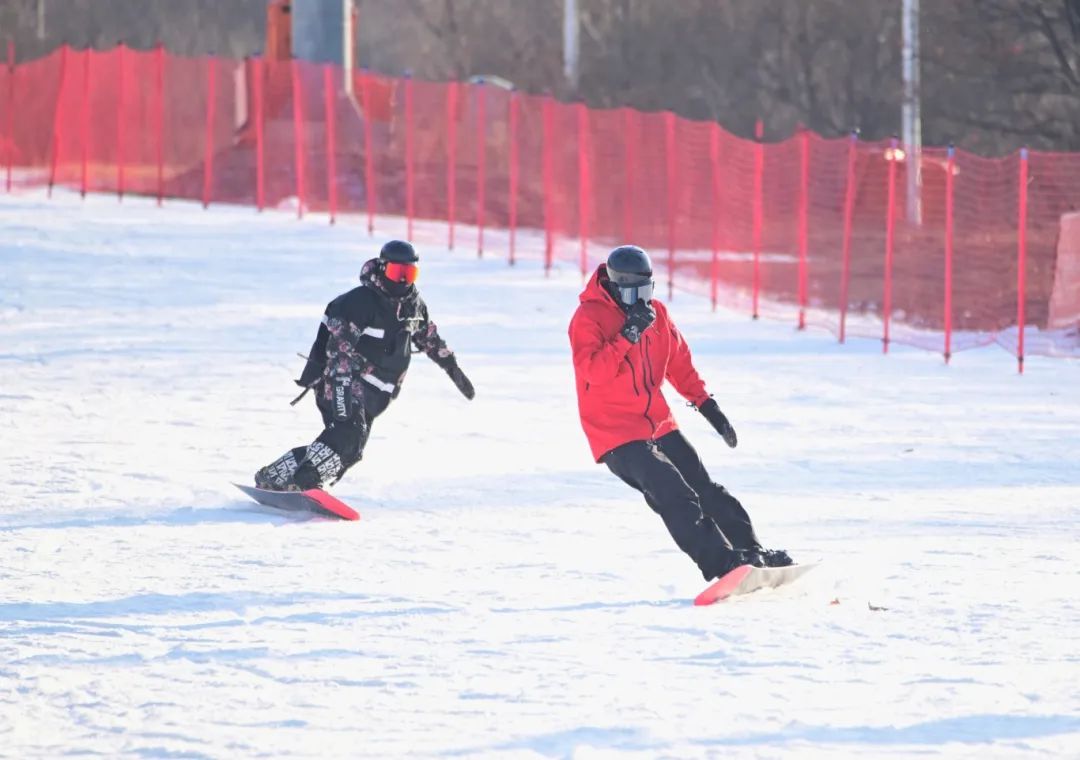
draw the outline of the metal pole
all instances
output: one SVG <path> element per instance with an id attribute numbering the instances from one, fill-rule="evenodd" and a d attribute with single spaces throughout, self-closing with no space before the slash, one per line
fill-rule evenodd
<path id="1" fill-rule="evenodd" d="M 922 222 L 921 188 L 922 184 L 921 159 L 921 105 L 920 101 L 919 0 L 904 0 L 902 30 L 903 37 L 902 52 L 902 66 L 904 90 L 902 108 L 902 135 L 903 147 L 907 154 L 906 189 L 906 205 L 908 222 L 918 225 Z"/>
<path id="2" fill-rule="evenodd" d="M 579 21 L 577 0 L 564 0 L 563 39 L 563 52 L 564 74 L 571 92 L 577 92 L 579 82 Z"/>
<path id="3" fill-rule="evenodd" d="M 349 3 L 342 0 L 291 0 L 290 5 L 291 26 L 294 57 L 302 60 L 345 66 L 351 18 Z"/>
<path id="4" fill-rule="evenodd" d="M 354 23 L 358 17 L 358 13 L 354 13 L 354 6 L 352 0 L 342 0 L 342 14 L 344 21 L 342 27 L 343 40 L 342 47 L 342 58 L 341 65 L 343 69 L 342 79 L 344 91 L 351 97 L 353 96 L 353 71 L 355 63 L 355 36 L 358 32 Z"/>

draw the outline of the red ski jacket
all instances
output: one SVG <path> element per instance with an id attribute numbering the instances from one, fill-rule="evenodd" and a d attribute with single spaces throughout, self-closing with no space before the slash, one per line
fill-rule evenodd
<path id="1" fill-rule="evenodd" d="M 594 458 L 598 461 L 609 451 L 631 441 L 656 439 L 678 428 L 660 388 L 665 377 L 684 398 L 698 406 L 710 397 L 693 365 L 688 345 L 670 318 L 665 306 L 655 299 L 651 302 L 657 313 L 656 322 L 643 332 L 638 344 L 631 344 L 620 332 L 625 322 L 625 313 L 600 283 L 606 276 L 605 265 L 600 265 L 580 296 L 580 303 L 570 323 L 569 336 L 573 355 L 580 419 Z"/>

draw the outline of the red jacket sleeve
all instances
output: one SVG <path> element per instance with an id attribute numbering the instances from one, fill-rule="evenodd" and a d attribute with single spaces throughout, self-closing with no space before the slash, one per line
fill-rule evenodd
<path id="1" fill-rule="evenodd" d="M 670 347 L 666 378 L 681 395 L 696 406 L 699 406 L 709 398 L 705 385 L 693 365 L 689 346 L 673 322 L 667 318 L 670 332 Z"/>
<path id="2" fill-rule="evenodd" d="M 599 324 L 588 316 L 580 306 L 570 323 L 569 334 L 575 370 L 587 383 L 604 383 L 613 380 L 619 371 L 620 363 L 632 345 L 629 341 L 618 332 L 612 337 L 605 336 Z"/>

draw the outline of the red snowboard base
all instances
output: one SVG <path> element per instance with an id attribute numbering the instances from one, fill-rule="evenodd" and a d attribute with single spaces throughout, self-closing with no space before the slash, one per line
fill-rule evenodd
<path id="1" fill-rule="evenodd" d="M 796 580 L 816 565 L 810 564 L 801 565 L 797 564 L 785 567 L 771 568 L 760 568 L 749 565 L 741 565 L 715 581 L 695 598 L 694 604 L 698 606 L 709 605 L 735 595 L 742 595 L 764 588 L 771 588 L 787 584 Z"/>
<path id="2" fill-rule="evenodd" d="M 320 489 L 312 489 L 304 491 L 272 491 L 234 483 L 236 487 L 260 504 L 289 511 L 302 511 L 351 521 L 360 520 L 360 514 L 340 500 Z"/>

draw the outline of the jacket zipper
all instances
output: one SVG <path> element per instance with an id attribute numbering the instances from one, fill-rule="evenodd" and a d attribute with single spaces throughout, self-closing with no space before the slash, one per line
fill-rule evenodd
<path id="1" fill-rule="evenodd" d="M 648 360 L 646 348 L 648 341 L 648 337 L 643 335 L 643 343 L 639 346 L 642 357 L 642 362 L 643 384 L 646 390 L 648 397 L 644 413 L 645 418 L 647 419 L 654 433 L 656 432 L 657 426 L 648 414 L 651 407 L 652 399 L 651 387 L 649 387 L 647 374 L 648 370 Z"/>
<path id="2" fill-rule="evenodd" d="M 628 355 L 624 355 L 623 359 L 627 364 L 630 370 L 630 372 L 634 389 L 636 395 L 640 396 L 640 393 L 636 384 L 636 378 L 632 364 L 629 359 Z"/>

